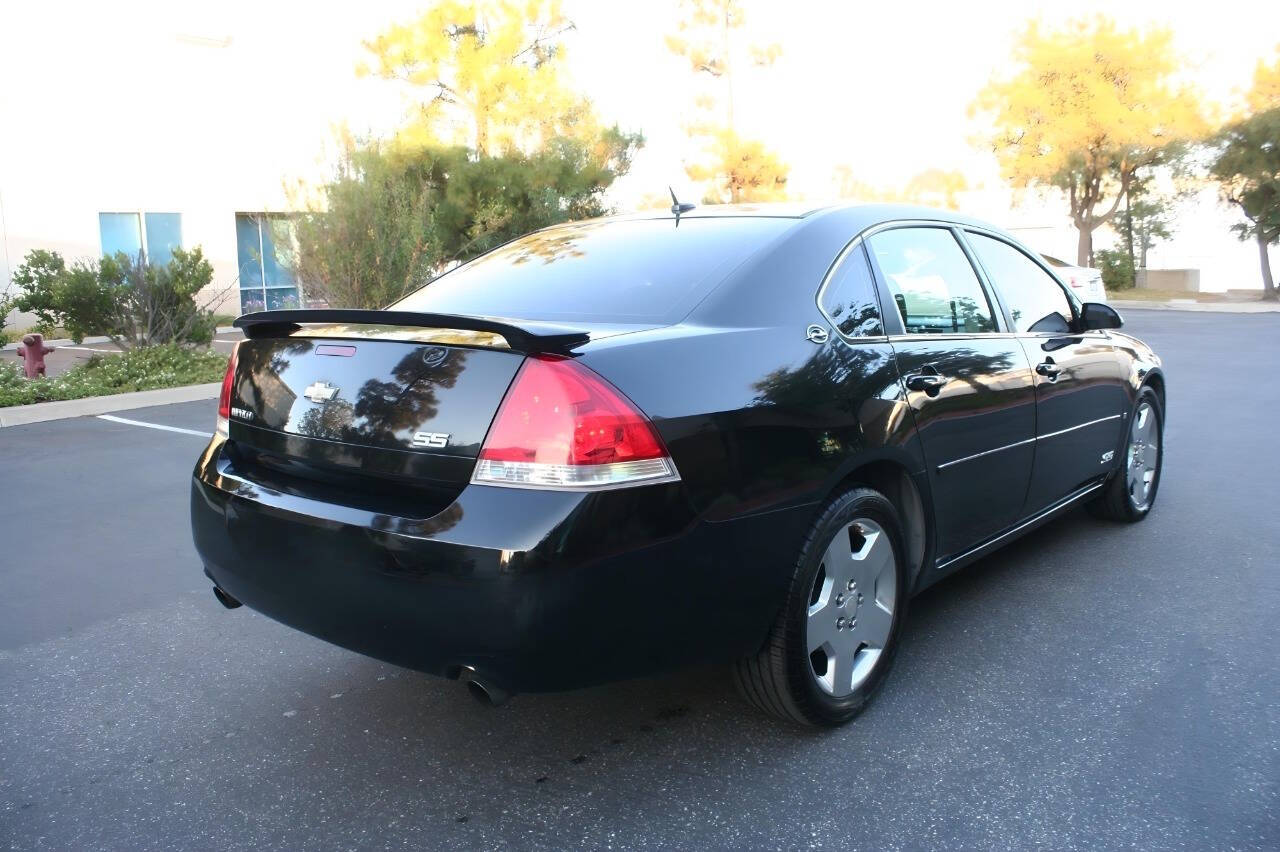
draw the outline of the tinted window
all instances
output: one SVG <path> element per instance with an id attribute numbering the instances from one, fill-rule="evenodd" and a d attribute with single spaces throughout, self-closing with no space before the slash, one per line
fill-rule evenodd
<path id="1" fill-rule="evenodd" d="M 969 233 L 969 240 L 979 260 L 1008 306 L 1017 331 L 1048 332 L 1068 332 L 1073 315 L 1070 304 L 1063 288 L 1035 262 L 1010 244 L 984 235 Z"/>
<path id="2" fill-rule="evenodd" d="M 843 335 L 850 337 L 882 336 L 883 331 L 870 268 L 862 245 L 857 245 L 845 256 L 828 281 L 822 295 L 822 307 Z"/>
<path id="3" fill-rule="evenodd" d="M 668 322 L 680 320 L 734 268 L 777 235 L 796 223 L 792 219 L 755 217 L 681 219 L 678 228 L 672 219 L 577 223 L 530 234 L 494 250 L 444 275 L 393 306 L 405 310 L 554 321 L 566 320 L 633 322 Z"/>
<path id="4" fill-rule="evenodd" d="M 991 332 L 996 330 L 991 308 L 974 270 L 963 250 L 949 230 L 941 228 L 900 228 L 874 234 L 867 241 L 900 313 L 906 333 L 968 333 Z"/>

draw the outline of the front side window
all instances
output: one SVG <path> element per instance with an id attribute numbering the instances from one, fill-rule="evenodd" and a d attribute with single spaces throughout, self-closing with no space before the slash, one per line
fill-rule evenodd
<path id="1" fill-rule="evenodd" d="M 903 227 L 874 234 L 865 241 L 879 267 L 899 312 L 906 332 L 910 334 L 979 333 L 996 331 L 992 309 L 979 280 L 965 253 L 949 229 L 933 227 Z"/>
<path id="2" fill-rule="evenodd" d="M 301 308 L 301 295 L 294 271 L 297 256 L 295 224 L 292 218 L 285 215 L 258 213 L 239 213 L 235 215 L 241 308 L 241 312 L 248 313 L 264 310 Z"/>
<path id="3" fill-rule="evenodd" d="M 1007 303 L 1016 332 L 1069 332 L 1073 315 L 1070 303 L 1063 288 L 1037 264 L 1015 247 L 1003 241 L 985 235 L 969 232 L 968 239 L 979 261 Z"/>
<path id="4" fill-rule="evenodd" d="M 872 275 L 863 247 L 860 243 L 851 249 L 844 257 L 828 281 L 822 293 L 821 307 L 843 335 L 847 337 L 869 337 L 884 335 Z"/>

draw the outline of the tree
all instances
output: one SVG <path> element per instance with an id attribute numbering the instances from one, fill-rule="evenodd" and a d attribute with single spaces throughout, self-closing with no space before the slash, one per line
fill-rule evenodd
<path id="1" fill-rule="evenodd" d="M 713 203 L 781 200 L 786 197 L 788 167 L 760 141 L 742 137 L 737 130 L 735 120 L 735 73 L 742 63 L 757 67 L 768 67 L 781 55 L 778 44 L 735 44 L 734 33 L 743 27 L 746 19 L 740 0 L 681 0 L 676 32 L 666 36 L 665 43 L 670 52 L 686 60 L 691 73 L 712 83 L 711 90 L 696 97 L 694 103 L 697 117 L 685 127 L 691 139 L 700 140 L 704 148 L 702 158 L 685 166 L 690 179 L 710 184 L 704 200 Z"/>
<path id="2" fill-rule="evenodd" d="M 480 0 L 476 2 L 442 0 L 407 24 L 395 25 L 364 45 L 373 55 L 372 65 L 362 65 L 357 71 L 401 81 L 428 93 L 402 134 L 403 140 L 418 145 L 467 146 L 484 155 L 496 155 L 517 149 L 531 152 L 556 135 L 595 134 L 589 102 L 568 88 L 562 71 L 563 37 L 574 25 L 562 12 L 560 0 Z"/>
<path id="3" fill-rule="evenodd" d="M 1085 267 L 1092 258 L 1092 232 L 1115 218 L 1127 191 L 1140 170 L 1168 163 L 1182 155 L 1188 142 L 1203 137 L 1208 127 L 1198 94 L 1176 83 L 1176 76 L 1183 66 L 1168 30 L 1119 30 L 1111 20 L 1102 18 L 1075 21 L 1062 30 L 1047 31 L 1034 21 L 1022 32 L 1014 51 L 1019 70 L 1007 79 L 994 79 L 977 95 L 970 112 L 991 114 L 994 131 L 986 140 L 997 157 L 1004 177 L 1016 187 L 1053 187 L 1067 194 L 1071 219 L 1079 233 L 1077 263 Z"/>
<path id="4" fill-rule="evenodd" d="M 383 308 L 424 284 L 450 264 L 465 261 L 519 235 L 560 222 L 606 214 L 604 192 L 628 167 L 643 138 L 611 127 L 592 144 L 574 138 L 554 137 L 539 151 L 529 154 L 513 152 L 498 156 L 481 155 L 463 147 L 420 147 L 386 143 L 350 144 L 332 181 L 320 189 L 319 199 L 297 224 L 298 276 L 312 293 L 334 307 Z"/>
<path id="5" fill-rule="evenodd" d="M 424 96 L 405 126 L 390 141 L 343 141 L 343 153 L 332 179 L 312 194 L 297 186 L 293 193 L 309 211 L 298 222 L 299 276 L 309 290 L 333 306 L 382 308 L 424 284 L 450 264 L 466 260 L 523 233 L 566 220 L 605 214 L 604 191 L 627 170 L 643 136 L 600 124 L 588 100 L 570 88 L 562 71 L 563 37 L 574 25 L 562 13 L 559 0 L 442 0 L 408 24 L 394 26 L 367 44 L 374 63 L 357 71 L 403 82 Z"/>
<path id="6" fill-rule="evenodd" d="M 959 210 L 959 194 L 970 189 L 967 179 L 960 171 L 931 168 L 915 174 L 901 189 L 873 185 L 860 179 L 848 164 L 835 167 L 834 177 L 839 197 L 869 202 L 915 204 Z"/>
<path id="7" fill-rule="evenodd" d="M 1255 67 L 1252 87 L 1246 95 L 1247 110 L 1251 114 L 1263 113 L 1280 106 L 1280 47 L 1278 47 L 1276 56 L 1270 64 L 1265 60 L 1260 60 Z"/>
<path id="8" fill-rule="evenodd" d="M 80 260 L 69 267 L 59 253 L 40 249 L 29 252 L 12 277 L 22 291 L 15 303 L 19 309 L 35 314 L 43 327 L 62 326 L 77 343 L 90 334 L 104 334 L 124 350 L 168 343 L 209 343 L 214 333 L 213 315 L 208 305 L 197 302 L 199 292 L 210 284 L 214 270 L 199 247 L 187 251 L 176 247 L 169 262 L 162 266 L 150 263 L 143 254 L 133 257 L 120 253 L 94 261 Z"/>
<path id="9" fill-rule="evenodd" d="M 1265 299 L 1277 300 L 1278 295 L 1269 260 L 1269 246 L 1280 242 L 1280 106 L 1232 123 L 1222 130 L 1217 139 L 1219 153 L 1211 169 L 1212 176 L 1218 182 L 1223 199 L 1238 209 L 1245 221 L 1232 227 L 1242 240 L 1253 239 L 1258 247 Z"/>
<path id="10" fill-rule="evenodd" d="M 348 138 L 332 179 L 320 188 L 307 213 L 296 220 L 297 257 L 296 274 L 309 294 L 334 307 L 382 308 L 426 282 L 441 258 L 439 239 L 433 227 L 433 209 L 438 201 L 438 161 L 466 156 L 449 149 L 411 160 L 388 152 L 388 146 L 375 143 L 361 145 Z"/>
<path id="11" fill-rule="evenodd" d="M 710 204 L 777 201 L 786 199 L 787 167 L 759 141 L 742 138 L 731 128 L 721 128 L 712 137 L 709 160 L 692 163 L 687 167 L 687 173 L 691 179 L 708 183 L 710 187 L 703 197 L 703 201 Z"/>
<path id="12" fill-rule="evenodd" d="M 1254 239 L 1258 249 L 1263 281 L 1264 299 L 1275 300 L 1279 298 L 1269 259 L 1269 246 L 1280 242 L 1280 50 L 1271 64 L 1261 60 L 1255 68 L 1253 83 L 1245 98 L 1246 112 L 1222 129 L 1216 139 L 1218 155 L 1211 168 L 1211 176 L 1218 181 L 1222 198 L 1239 209 L 1245 221 L 1232 227 L 1242 240 Z"/>
<path id="13" fill-rule="evenodd" d="M 1123 212 L 1119 217 L 1120 231 L 1125 241 L 1129 265 L 1132 269 L 1146 269 L 1148 252 L 1157 242 L 1172 238 L 1175 199 L 1157 192 L 1150 187 L 1150 177 L 1135 177 L 1125 195 Z"/>

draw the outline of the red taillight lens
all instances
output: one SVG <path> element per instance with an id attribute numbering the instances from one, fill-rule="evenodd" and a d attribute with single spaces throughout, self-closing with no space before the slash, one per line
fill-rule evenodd
<path id="1" fill-rule="evenodd" d="M 480 451 L 474 481 L 492 484 L 555 487 L 605 487 L 635 482 L 676 479 L 674 467 L 650 420 L 632 403 L 599 375 L 570 359 L 536 354 L 526 359 L 506 395 Z"/>
<path id="2" fill-rule="evenodd" d="M 232 350 L 220 392 L 216 428 L 217 433 L 225 438 L 228 434 L 231 403 L 231 396 L 237 363 L 238 349 L 238 342 Z"/>

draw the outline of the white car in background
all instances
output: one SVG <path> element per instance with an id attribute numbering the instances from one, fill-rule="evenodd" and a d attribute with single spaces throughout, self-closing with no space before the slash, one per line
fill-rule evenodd
<path id="1" fill-rule="evenodd" d="M 1054 270 L 1061 279 L 1070 286 L 1082 302 L 1091 302 L 1106 303 L 1107 297 L 1100 270 L 1072 265 L 1052 256 L 1042 254 L 1041 256 Z"/>

